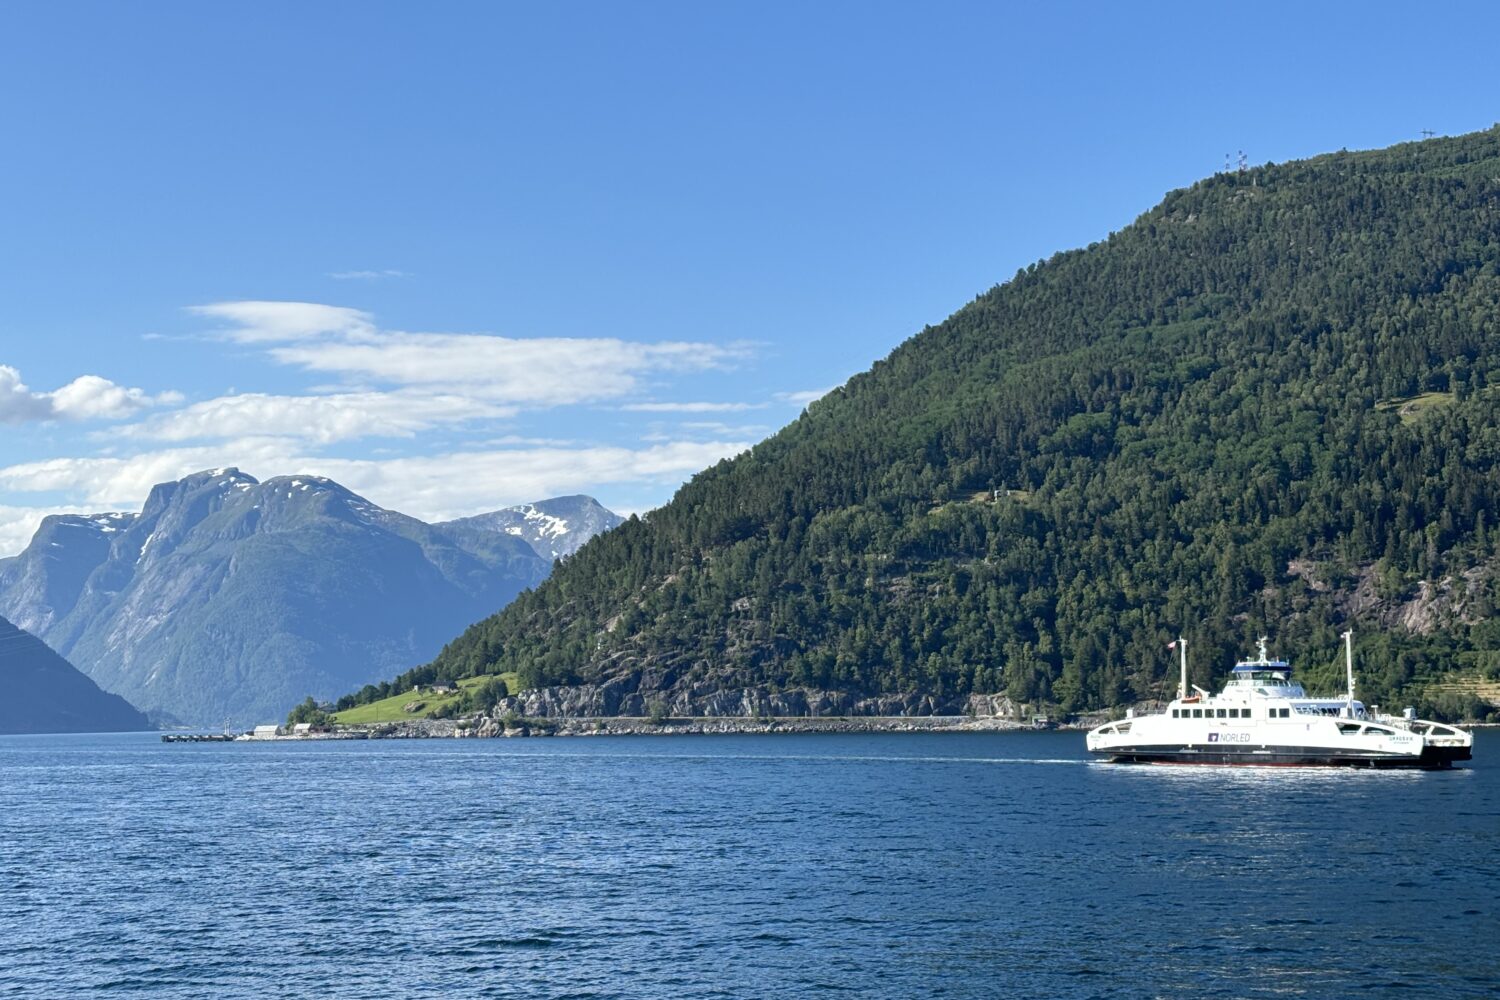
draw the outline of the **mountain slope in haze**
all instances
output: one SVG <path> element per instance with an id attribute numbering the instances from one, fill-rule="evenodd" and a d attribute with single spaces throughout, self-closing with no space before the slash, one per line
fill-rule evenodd
<path id="1" fill-rule="evenodd" d="M 306 475 L 259 481 L 234 469 L 202 473 L 154 488 L 140 515 L 47 518 L 25 553 L 0 562 L 0 609 L 53 644 L 106 689 L 123 695 L 148 712 L 195 723 L 276 719 L 307 693 L 326 698 L 432 656 L 450 634 L 495 610 L 545 577 L 552 563 L 513 535 L 460 527 L 443 530 L 371 503 L 329 480 Z"/>
<path id="2" fill-rule="evenodd" d="M 0 682 L 6 694 L 0 700 L 0 734 L 41 733 L 120 732 L 150 729 L 149 721 L 122 698 L 101 691 L 97 685 L 33 635 L 0 618 Z"/>
<path id="3" fill-rule="evenodd" d="M 516 670 L 526 686 L 602 683 L 679 703 L 691 693 L 760 685 L 873 693 L 926 692 L 948 704 L 977 691 L 1080 710 L 1168 695 L 1176 678 L 1164 644 L 1181 631 L 1192 641 L 1194 682 L 1207 685 L 1263 632 L 1314 688 L 1338 690 L 1338 631 L 1354 624 L 1363 696 L 1389 705 L 1500 674 L 1495 575 L 1500 466 L 1500 131 L 1218 174 L 1170 195 L 1118 234 L 1030 267 L 909 341 L 751 451 L 699 474 L 665 507 L 628 522 L 565 562 L 546 584 L 465 633 L 402 682 Z"/>
<path id="4" fill-rule="evenodd" d="M 437 524 L 439 528 L 460 527 L 477 528 L 502 532 L 521 538 L 540 554 L 554 560 L 571 555 L 591 538 L 619 526 L 625 520 L 588 496 L 574 495 L 509 507 L 493 512 Z"/>

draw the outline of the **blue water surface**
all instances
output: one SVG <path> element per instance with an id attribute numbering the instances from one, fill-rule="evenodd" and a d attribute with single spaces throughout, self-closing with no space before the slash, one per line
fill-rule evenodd
<path id="1" fill-rule="evenodd" d="M 1481 733 L 1473 765 L 1447 773 L 1137 767 L 1087 761 L 1081 733 L 998 733 L 599 738 L 164 745 L 152 734 L 0 738 L 0 996 L 649 997 L 1459 997 L 1500 995 L 1500 737 Z"/>

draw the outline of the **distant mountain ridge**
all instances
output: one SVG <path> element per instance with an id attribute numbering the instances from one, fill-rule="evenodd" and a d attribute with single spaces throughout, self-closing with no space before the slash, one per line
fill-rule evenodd
<path id="1" fill-rule="evenodd" d="M 104 691 L 35 636 L 0 617 L 0 681 L 5 693 L 0 700 L 0 734 L 140 731 L 151 728 L 148 719 L 119 696 Z"/>
<path id="2" fill-rule="evenodd" d="M 493 512 L 441 523 L 437 527 L 461 526 L 500 531 L 524 539 L 540 554 L 555 560 L 571 555 L 591 538 L 619 526 L 625 519 L 604 507 L 590 496 L 574 495 L 509 507 Z"/>
<path id="3" fill-rule="evenodd" d="M 378 506 L 327 478 L 303 475 L 259 481 L 236 468 L 205 471 L 154 488 L 139 514 L 60 515 L 46 518 L 24 553 L 0 561 L 0 612 L 45 639 L 100 684 L 160 718 L 203 724 L 275 720 L 305 696 L 331 697 L 433 656 L 453 631 L 498 609 L 548 575 L 555 557 L 539 552 L 522 536 L 472 523 L 430 524 Z M 569 527 L 549 535 L 550 544 L 570 551 L 582 543 L 589 526 Z"/>

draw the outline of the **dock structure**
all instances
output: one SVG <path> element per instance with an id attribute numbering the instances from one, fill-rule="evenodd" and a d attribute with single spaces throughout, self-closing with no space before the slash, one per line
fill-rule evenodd
<path id="1" fill-rule="evenodd" d="M 196 733 L 174 733 L 164 734 L 160 737 L 163 743 L 205 743 L 232 742 L 238 738 L 238 734 L 233 732 L 231 720 L 226 718 L 221 731 L 217 733 L 200 732 Z"/>

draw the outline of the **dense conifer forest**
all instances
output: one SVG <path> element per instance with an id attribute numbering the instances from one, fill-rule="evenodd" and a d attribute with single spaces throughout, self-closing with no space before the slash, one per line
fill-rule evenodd
<path id="1" fill-rule="evenodd" d="M 1315 689 L 1339 689 L 1339 631 L 1355 628 L 1363 697 L 1393 708 L 1407 701 L 1451 717 L 1486 713 L 1474 683 L 1500 674 L 1495 572 L 1500 487 L 1500 128 L 1481 133 L 1219 174 L 1175 192 L 1120 233 L 1029 267 L 906 343 L 752 450 L 698 474 L 668 505 L 592 541 L 540 586 L 454 640 L 437 659 L 394 685 L 515 671 L 524 687 L 592 682 L 635 672 L 648 690 L 694 684 L 798 686 L 866 692 L 1000 693 L 1077 712 L 1169 695 L 1177 674 L 1165 643 L 1180 632 L 1190 638 L 1197 682 L 1208 686 L 1263 633 Z M 393 685 L 378 685 L 345 700 L 369 700 Z"/>

